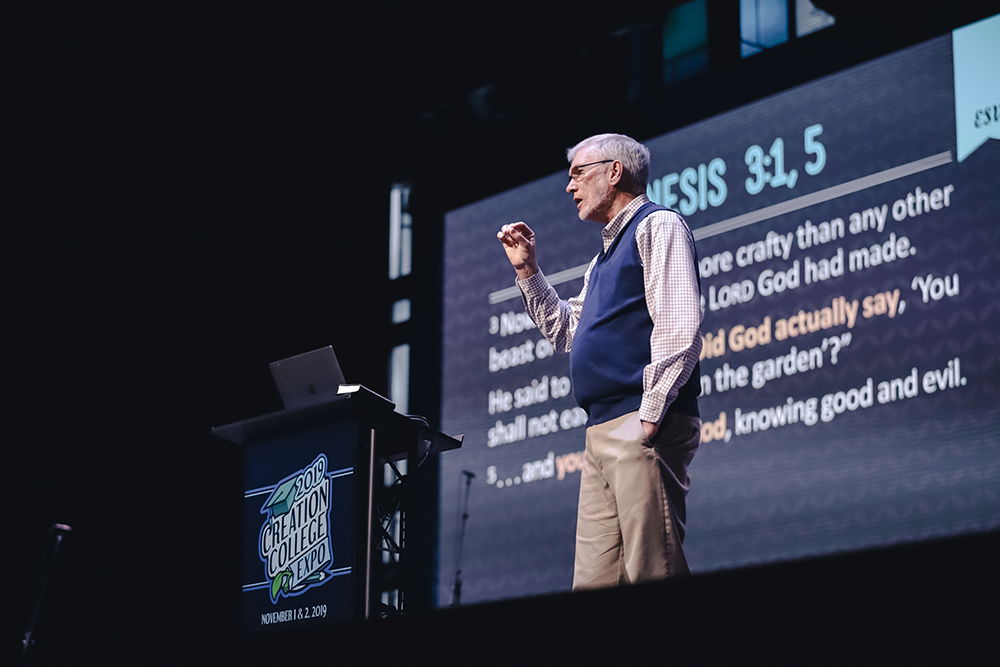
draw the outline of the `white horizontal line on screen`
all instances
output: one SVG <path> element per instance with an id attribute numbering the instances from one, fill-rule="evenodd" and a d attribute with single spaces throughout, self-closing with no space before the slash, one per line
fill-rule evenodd
<path id="1" fill-rule="evenodd" d="M 949 150 L 852 180 L 753 211 L 723 220 L 692 230 L 693 235 L 696 241 L 714 236 L 834 199 L 952 162 L 952 155 Z M 548 283 L 555 285 L 574 280 L 583 276 L 590 262 L 555 273 L 547 277 Z M 514 286 L 489 293 L 489 303 L 493 305 L 520 296 L 520 289 Z"/>

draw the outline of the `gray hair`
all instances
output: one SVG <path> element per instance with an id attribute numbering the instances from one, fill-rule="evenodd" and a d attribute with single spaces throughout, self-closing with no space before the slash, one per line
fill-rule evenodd
<path id="1" fill-rule="evenodd" d="M 635 194 L 644 194 L 648 183 L 650 158 L 650 152 L 646 147 L 631 137 L 620 134 L 606 133 L 592 136 L 581 141 L 567 151 L 567 160 L 571 163 L 579 151 L 583 149 L 593 149 L 599 159 L 612 159 L 620 161 L 624 168 L 624 188 Z"/>

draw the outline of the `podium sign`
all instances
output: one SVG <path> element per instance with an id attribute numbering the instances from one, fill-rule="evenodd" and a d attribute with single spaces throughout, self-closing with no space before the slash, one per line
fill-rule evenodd
<path id="1" fill-rule="evenodd" d="M 327 625 L 403 612 L 408 582 L 426 573 L 406 556 L 406 530 L 409 499 L 407 475 L 400 475 L 390 487 L 384 483 L 384 469 L 399 470 L 393 462 L 407 459 L 409 471 L 416 471 L 429 455 L 460 447 L 461 442 L 394 412 L 392 403 L 359 385 L 341 385 L 341 395 L 311 405 L 286 410 L 211 429 L 214 435 L 243 446 L 243 474 L 240 566 L 241 578 L 239 625 L 244 632 Z M 422 513 L 414 511 L 410 523 L 420 530 Z M 383 592 L 393 592 L 394 605 L 380 601 Z M 391 529 L 393 519 L 400 528 L 396 536 Z"/>
<path id="2" fill-rule="evenodd" d="M 246 447 L 244 459 L 244 497 L 242 519 L 242 584 L 239 626 L 248 632 L 273 626 L 290 627 L 312 626 L 354 619 L 357 611 L 357 553 L 358 539 L 356 457 L 357 424 L 347 419 L 331 423 L 319 424 L 260 439 Z"/>

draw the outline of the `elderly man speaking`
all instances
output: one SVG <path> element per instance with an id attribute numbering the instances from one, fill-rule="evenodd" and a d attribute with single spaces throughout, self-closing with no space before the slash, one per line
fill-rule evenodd
<path id="1" fill-rule="evenodd" d="M 701 307 L 694 241 L 687 224 L 677 213 L 651 202 L 645 195 L 649 171 L 649 150 L 632 138 L 618 134 L 602 134 L 586 138 L 566 153 L 570 164 L 566 192 L 574 198 L 580 220 L 601 223 L 602 248 L 589 265 L 580 294 L 562 301 L 539 269 L 536 257 L 536 235 L 524 221 L 503 225 L 497 236 L 514 268 L 529 316 L 557 350 L 568 352 L 575 399 L 588 415 L 578 512 L 573 590 L 642 582 L 689 571 L 682 547 L 689 465 L 701 438 L 698 404 Z"/>

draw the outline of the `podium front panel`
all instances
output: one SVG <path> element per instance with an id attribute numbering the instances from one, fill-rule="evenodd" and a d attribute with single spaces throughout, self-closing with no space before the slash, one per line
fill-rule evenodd
<path id="1" fill-rule="evenodd" d="M 358 619 L 364 576 L 364 564 L 359 556 L 364 526 L 358 512 L 365 509 L 360 491 L 366 487 L 367 461 L 358 455 L 369 432 L 353 419 L 346 417 L 312 424 L 256 439 L 245 444 L 241 550 L 242 574 L 239 613 L 240 629 L 247 632 L 320 626 Z"/>

